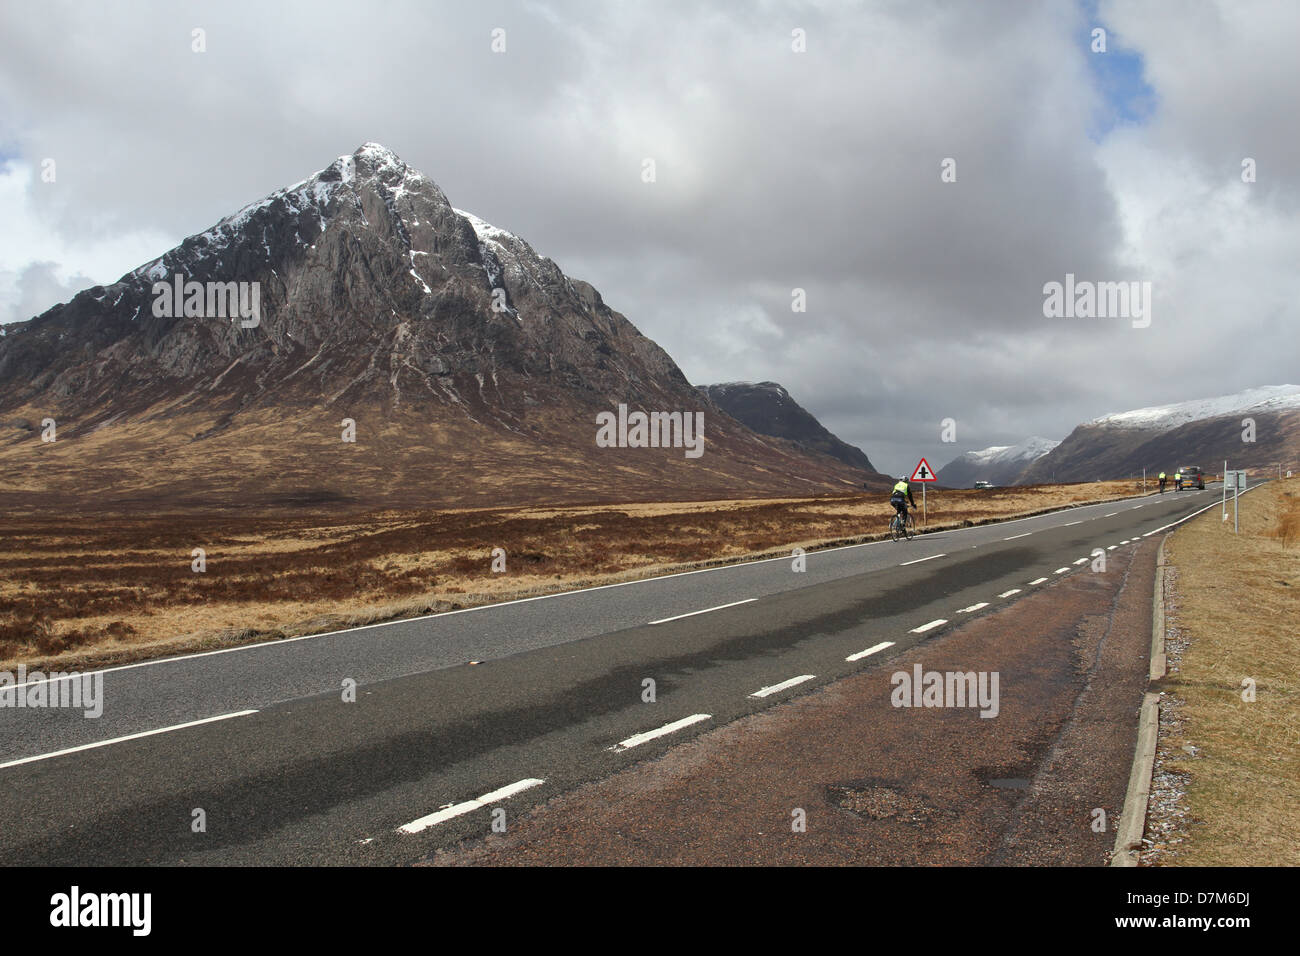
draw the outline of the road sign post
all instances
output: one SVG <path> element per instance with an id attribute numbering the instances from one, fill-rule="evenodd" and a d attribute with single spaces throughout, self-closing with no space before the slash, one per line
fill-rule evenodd
<path id="1" fill-rule="evenodd" d="M 910 481 L 922 483 L 923 495 L 923 526 L 928 526 L 928 514 L 926 496 L 926 487 L 928 483 L 936 481 L 937 477 L 925 458 L 922 458 L 912 473 Z"/>
<path id="2" fill-rule="evenodd" d="M 1246 470 L 1227 470 L 1225 461 L 1224 482 L 1224 502 L 1223 521 L 1227 521 L 1226 504 L 1226 492 L 1229 486 L 1233 488 L 1234 510 L 1233 514 L 1234 526 L 1234 533 L 1239 533 L 1239 506 L 1238 502 L 1239 494 L 1246 489 Z"/>

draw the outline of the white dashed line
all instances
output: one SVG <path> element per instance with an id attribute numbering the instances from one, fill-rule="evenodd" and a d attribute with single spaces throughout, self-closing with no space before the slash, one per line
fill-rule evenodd
<path id="1" fill-rule="evenodd" d="M 947 619 L 937 619 L 919 627 L 912 629 L 909 633 L 923 633 L 947 623 Z"/>
<path id="2" fill-rule="evenodd" d="M 696 714 L 663 726 L 654 730 L 635 735 L 608 749 L 616 752 L 620 752 L 694 724 L 711 718 L 710 714 Z"/>
<path id="3" fill-rule="evenodd" d="M 925 561 L 946 556 L 947 555 L 942 553 L 906 562 L 902 562 L 899 566 L 906 566 L 911 565 Z"/>
<path id="4" fill-rule="evenodd" d="M 401 826 L 398 831 L 413 834 L 468 812 L 508 798 L 518 793 L 544 783 L 542 779 L 528 778 L 491 792 L 476 799 L 445 807 L 433 813 Z"/>
<path id="5" fill-rule="evenodd" d="M 1068 573 L 1069 567 L 1063 567 L 1058 569 L 1053 573 L 1057 574 Z"/>
<path id="6" fill-rule="evenodd" d="M 793 678 L 775 685 L 765 687 L 754 693 L 748 696 L 759 698 L 765 697 L 812 679 L 816 676 L 808 674 Z"/>
<path id="7" fill-rule="evenodd" d="M 1046 577 L 1041 577 L 1029 582 L 1029 585 L 1036 585 L 1044 582 L 1049 579 Z"/>
<path id="8" fill-rule="evenodd" d="M 1029 532 L 1021 534 L 1007 537 L 1002 540 L 1006 541 L 1013 540 L 1027 536 L 1031 535 L 1034 532 Z"/>
<path id="9" fill-rule="evenodd" d="M 1076 521 L 1064 524 L 1062 527 L 1068 527 L 1082 523 L 1082 520 Z"/>
<path id="10" fill-rule="evenodd" d="M 1009 590 L 998 595 L 999 598 L 1006 598 L 1018 593 L 1022 593 L 1020 588 L 1014 588 Z"/>
<path id="11" fill-rule="evenodd" d="M 1121 546 L 1130 543 L 1130 539 L 1126 539 L 1122 541 L 1120 543 Z"/>
<path id="12" fill-rule="evenodd" d="M 674 616 L 649 622 L 650 626 L 669 622 L 688 617 L 710 612 L 724 609 L 756 601 L 758 599 L 746 599 L 744 600 Z"/>
<path id="13" fill-rule="evenodd" d="M 982 602 L 965 608 L 959 609 L 958 613 L 973 613 L 973 612 L 988 606 L 988 602 Z"/>
<path id="14" fill-rule="evenodd" d="M 0 764 L 0 769 L 53 758 L 73 753 L 95 749 L 123 742 L 233 718 L 254 714 L 258 712 L 257 710 L 245 710 L 226 714 L 114 738 L 43 754 L 13 760 Z"/>
<path id="15" fill-rule="evenodd" d="M 1120 546 L 1116 545 L 1110 545 L 1112 546 L 1108 546 L 1107 550 L 1114 550 L 1118 548 Z"/>
<path id="16" fill-rule="evenodd" d="M 1083 557 L 1073 562 L 1074 565 L 1081 565 L 1089 561 L 1089 557 Z"/>
<path id="17" fill-rule="evenodd" d="M 894 642 L 885 641 L 877 644 L 865 650 L 852 654 L 844 659 L 848 662 L 854 662 L 893 646 Z"/>
<path id="18" fill-rule="evenodd" d="M 1118 512 L 1113 512 L 1103 516 L 1103 518 L 1107 518 L 1118 514 Z"/>

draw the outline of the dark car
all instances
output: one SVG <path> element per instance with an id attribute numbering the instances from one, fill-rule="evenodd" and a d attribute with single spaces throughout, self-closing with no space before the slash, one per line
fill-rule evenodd
<path id="1" fill-rule="evenodd" d="M 1182 487 L 1195 487 L 1199 490 L 1204 490 L 1205 486 L 1205 475 L 1201 468 L 1194 466 L 1190 466 L 1180 469 L 1180 473 L 1182 477 Z"/>

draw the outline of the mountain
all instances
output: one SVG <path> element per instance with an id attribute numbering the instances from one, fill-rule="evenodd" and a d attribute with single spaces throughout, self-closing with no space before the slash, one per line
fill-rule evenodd
<path id="1" fill-rule="evenodd" d="M 712 402 L 729 415 L 760 434 L 788 440 L 805 449 L 830 456 L 850 466 L 874 474 L 878 474 L 863 451 L 844 442 L 828 430 L 810 413 L 793 400 L 782 386 L 773 382 L 752 383 L 734 382 L 698 387 Z"/>
<path id="2" fill-rule="evenodd" d="M 1021 477 L 1021 483 L 1106 479 L 1141 475 L 1145 466 L 1148 476 L 1194 464 L 1213 474 L 1222 469 L 1225 458 L 1232 467 L 1275 470 L 1278 462 L 1293 468 L 1300 459 L 1300 386 L 1283 385 L 1254 388 L 1223 396 L 1110 414 L 1079 425 L 1058 447 L 1033 463 Z M 1243 440 L 1248 417 L 1254 421 L 1254 441 Z"/>
<path id="3" fill-rule="evenodd" d="M 45 501 L 246 507 L 251 504 L 372 504 L 434 506 L 818 493 L 859 488 L 858 472 L 833 458 L 762 437 L 719 411 L 694 389 L 667 353 L 611 308 L 590 284 L 570 277 L 521 238 L 453 207 L 438 185 L 379 144 L 368 143 L 307 179 L 254 202 L 113 283 L 88 290 L 28 321 L 0 327 L 0 501 L 11 505 Z M 597 415 L 621 409 L 626 417 L 637 411 L 705 415 L 705 453 L 689 458 L 681 447 L 600 447 Z M 55 420 L 55 442 L 41 441 L 47 418 Z M 228 297 L 245 306 L 234 318 Z"/>
<path id="4" fill-rule="evenodd" d="M 945 486 L 956 488 L 970 487 L 979 479 L 999 486 L 1015 484 L 1020 475 L 1034 461 L 1053 450 L 1060 442 L 1037 437 L 1032 437 L 1016 445 L 1010 446 L 994 446 L 981 450 L 964 453 L 939 469 L 940 479 Z"/>

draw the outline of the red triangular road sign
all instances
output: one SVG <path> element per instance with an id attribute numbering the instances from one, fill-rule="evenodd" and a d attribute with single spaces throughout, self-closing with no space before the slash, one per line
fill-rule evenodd
<path id="1" fill-rule="evenodd" d="M 925 458 L 922 458 L 911 476 L 911 481 L 920 482 L 931 482 L 937 480 L 937 476 L 930 467 Z"/>

